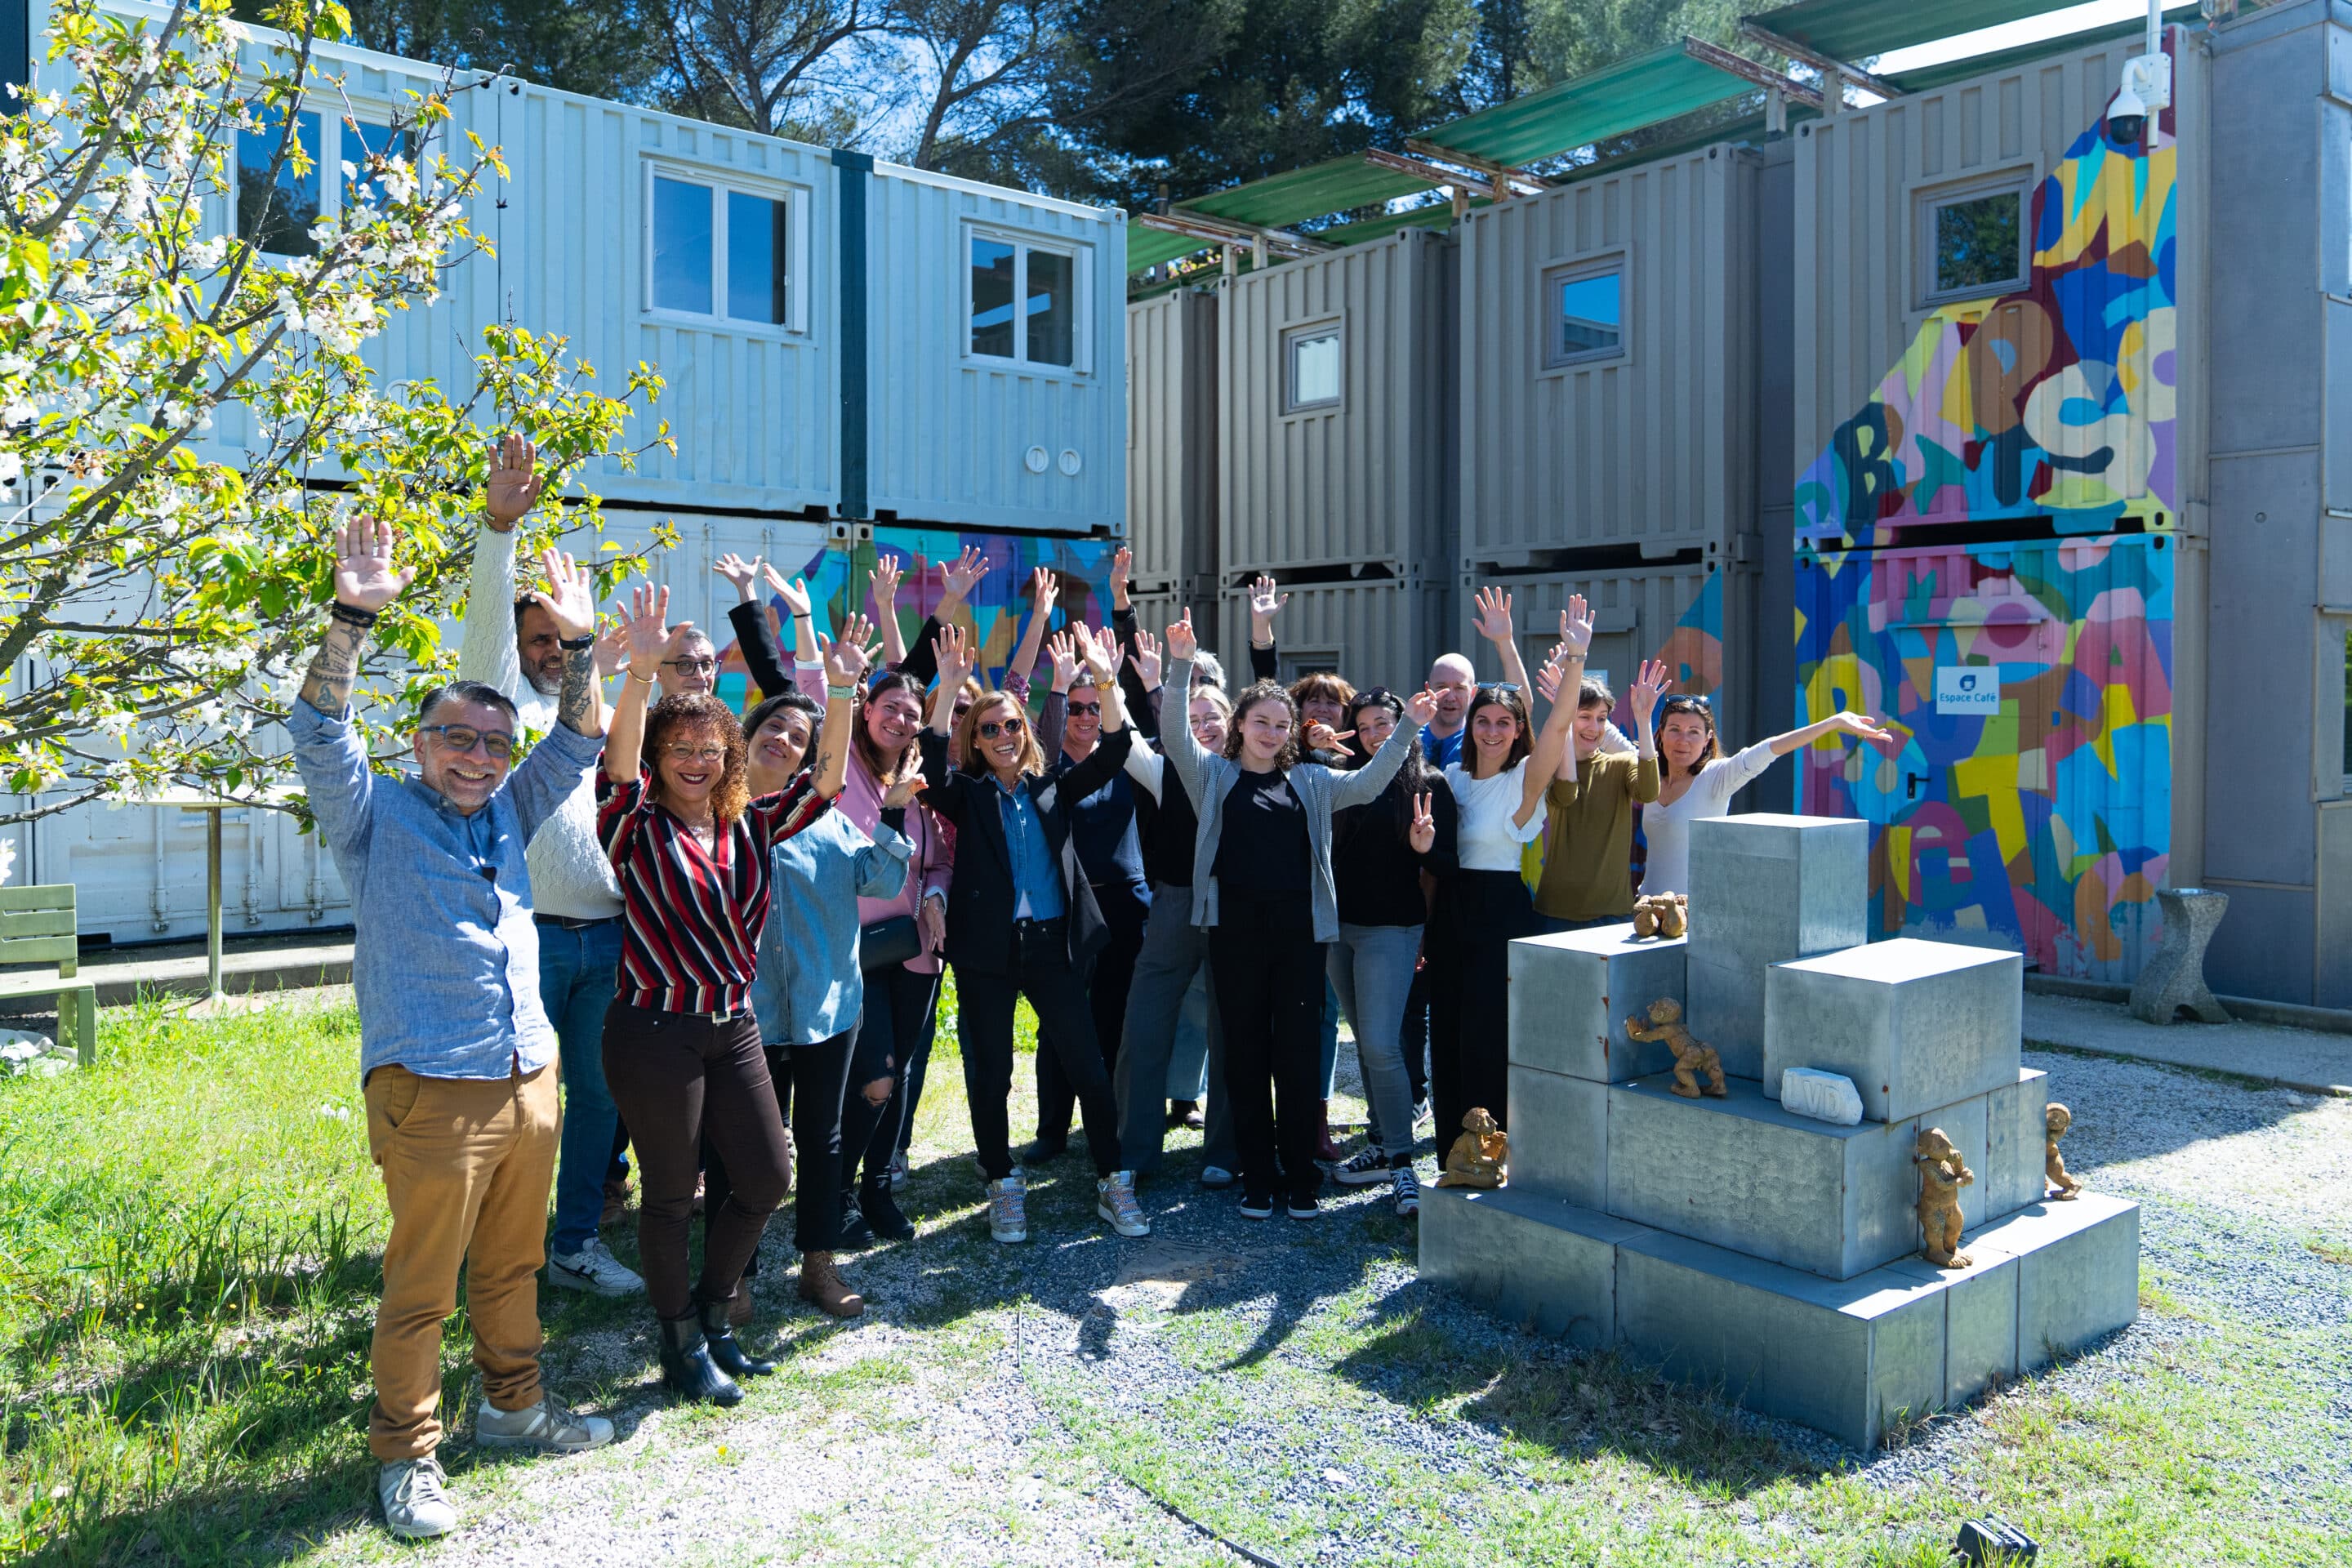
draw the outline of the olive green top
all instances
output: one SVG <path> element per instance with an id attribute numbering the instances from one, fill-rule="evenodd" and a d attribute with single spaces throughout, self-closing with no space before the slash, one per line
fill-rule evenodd
<path id="1" fill-rule="evenodd" d="M 1538 912 L 1550 919 L 1582 921 L 1612 917 L 1631 919 L 1634 895 L 1630 868 L 1634 803 L 1655 801 L 1660 783 L 1656 759 L 1626 752 L 1602 752 L 1579 761 L 1575 781 L 1553 780 L 1546 794 L 1548 832 L 1543 870 L 1534 902 Z"/>

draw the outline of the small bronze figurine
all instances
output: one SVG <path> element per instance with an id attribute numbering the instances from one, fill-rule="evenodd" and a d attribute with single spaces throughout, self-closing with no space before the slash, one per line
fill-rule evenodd
<path id="1" fill-rule="evenodd" d="M 2053 1190 L 2046 1193 L 2046 1197 L 2061 1201 L 2073 1201 L 2082 1190 L 2082 1184 L 2068 1173 L 2058 1142 L 2071 1126 L 2071 1112 L 2063 1103 L 2051 1102 L 2045 1111 L 2045 1179 Z"/>
<path id="2" fill-rule="evenodd" d="M 1434 1185 L 1494 1189 L 1505 1185 L 1508 1155 L 1507 1133 L 1499 1129 L 1490 1113 L 1483 1107 L 1471 1109 L 1463 1118 L 1464 1132 L 1454 1141 Z"/>
<path id="3" fill-rule="evenodd" d="M 1945 1268 L 1964 1268 L 1971 1265 L 1971 1258 L 1958 1251 L 1962 1237 L 1963 1217 L 1958 1200 L 1958 1190 L 1973 1184 L 1975 1177 L 1941 1129 L 1933 1128 L 1922 1131 L 1916 1137 L 1915 1161 L 1921 1173 L 1921 1190 L 1916 1209 L 1925 1237 L 1924 1255 L 1930 1263 Z"/>
<path id="4" fill-rule="evenodd" d="M 1684 894 L 1656 894 L 1638 897 L 1632 913 L 1636 938 L 1657 936 L 1678 939 L 1687 932 L 1687 900 Z"/>
<path id="5" fill-rule="evenodd" d="M 1703 1092 L 1709 1097 L 1725 1098 L 1727 1091 L 1718 1053 L 1713 1047 L 1695 1039 L 1682 1022 L 1682 1005 L 1669 997 L 1654 1001 L 1648 1008 L 1649 1025 L 1635 1017 L 1624 1021 L 1628 1037 L 1637 1041 L 1664 1040 L 1675 1056 L 1672 1092 L 1683 1098 L 1698 1098 L 1702 1092 L 1696 1079 L 1703 1072 L 1707 1081 Z"/>

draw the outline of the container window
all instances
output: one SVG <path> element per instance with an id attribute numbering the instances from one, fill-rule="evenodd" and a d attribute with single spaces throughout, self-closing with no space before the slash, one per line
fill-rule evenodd
<path id="1" fill-rule="evenodd" d="M 297 158 L 291 147 L 271 180 L 271 164 L 276 161 L 284 125 L 282 110 L 263 109 L 261 129 L 239 132 L 237 153 L 236 222 L 238 235 L 266 253 L 290 257 L 314 255 L 318 246 L 310 232 L 321 215 L 320 173 L 325 126 L 318 110 L 297 110 L 294 137 L 306 167 L 297 170 Z"/>
<path id="2" fill-rule="evenodd" d="M 1546 364 L 1552 366 L 1621 356 L 1625 351 L 1622 266 L 1556 271 L 1546 278 L 1552 326 Z"/>
<path id="3" fill-rule="evenodd" d="M 1935 193 L 1922 198 L 1918 214 L 1924 303 L 1998 295 L 2021 284 L 2024 277 L 2024 184 L 2013 183 L 1989 189 L 1980 184 L 1959 192 Z"/>
<path id="4" fill-rule="evenodd" d="M 712 187 L 656 175 L 653 184 L 652 222 L 653 229 L 652 297 L 656 308 L 694 314 L 710 315 L 713 306 L 714 221 Z"/>
<path id="5" fill-rule="evenodd" d="M 1075 252 L 1022 243 L 1019 239 L 973 233 L 969 238 L 969 342 L 971 354 L 1052 367 L 1082 368 L 1078 257 Z"/>
<path id="6" fill-rule="evenodd" d="M 1286 413 L 1336 405 L 1341 401 L 1341 348 L 1339 325 L 1333 323 L 1296 331 L 1286 337 Z"/>
<path id="7" fill-rule="evenodd" d="M 379 155 L 415 160 L 410 133 L 405 130 L 395 132 L 391 125 L 358 121 L 341 125 L 345 157 L 336 161 L 338 166 L 346 161 L 353 164 L 357 174 L 341 179 L 342 201 L 347 209 L 367 200 L 382 205 L 392 200 L 378 177 L 369 172 L 369 160 Z"/>
<path id="8" fill-rule="evenodd" d="M 727 195 L 727 259 L 728 314 L 731 319 L 772 324 L 787 322 L 787 203 L 733 190 Z"/>

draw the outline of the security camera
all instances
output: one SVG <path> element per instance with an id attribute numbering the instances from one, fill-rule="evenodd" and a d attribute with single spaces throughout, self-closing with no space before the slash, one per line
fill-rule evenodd
<path id="1" fill-rule="evenodd" d="M 2127 59 L 2122 71 L 2119 90 L 2108 108 L 2106 121 L 2112 141 L 2128 146 L 2142 142 L 2149 114 L 2171 105 L 2171 59 L 2158 49 Z"/>
<path id="2" fill-rule="evenodd" d="M 2108 108 L 2106 121 L 2111 141 L 2121 145 L 2132 145 L 2139 142 L 2146 129 L 2148 110 L 2127 75 L 2118 93 Z"/>

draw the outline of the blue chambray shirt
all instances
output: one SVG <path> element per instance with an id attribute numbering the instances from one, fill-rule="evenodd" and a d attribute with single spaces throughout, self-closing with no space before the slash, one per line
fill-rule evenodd
<path id="1" fill-rule="evenodd" d="M 1015 918 L 1042 921 L 1058 918 L 1065 913 L 1063 890 L 1058 868 L 1025 778 L 1010 787 L 991 774 L 1000 792 L 1000 805 L 1015 886 Z"/>
<path id="2" fill-rule="evenodd" d="M 577 787 L 599 758 L 604 742 L 559 724 L 539 742 L 485 807 L 467 818 L 416 779 L 375 775 L 345 714 L 327 715 L 298 697 L 286 721 L 314 816 L 353 901 L 353 981 L 361 1020 L 362 1076 L 393 1063 L 425 1078 L 496 1079 L 536 1070 L 555 1058 L 558 1042 L 538 993 L 539 950 L 524 850 L 533 834 Z"/>
<path id="3" fill-rule="evenodd" d="M 751 990 L 751 1002 L 764 1046 L 814 1046 L 850 1029 L 863 1010 L 863 981 L 858 951 L 858 898 L 892 898 L 903 889 L 913 845 L 905 837 L 881 824 L 871 839 L 842 811 L 835 808 L 772 849 L 770 917 L 760 939 L 758 969 Z"/>

